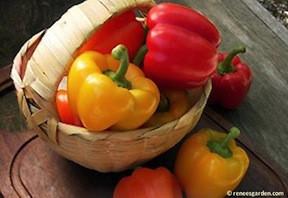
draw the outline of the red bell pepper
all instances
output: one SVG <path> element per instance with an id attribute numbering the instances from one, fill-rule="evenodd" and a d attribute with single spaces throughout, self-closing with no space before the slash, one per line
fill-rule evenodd
<path id="1" fill-rule="evenodd" d="M 109 20 L 91 35 L 87 42 L 83 44 L 79 50 L 79 53 L 90 50 L 94 50 L 104 54 L 106 53 L 110 53 L 113 48 L 119 44 L 123 44 L 128 48 L 129 56 L 130 58 L 134 57 L 138 49 L 143 43 L 145 39 L 145 31 L 141 23 L 137 21 L 135 15 L 133 11 L 128 11 L 124 13 Z"/>
<path id="2" fill-rule="evenodd" d="M 154 170 L 147 168 L 139 168 L 135 170 L 131 176 L 125 177 L 120 180 L 116 187 L 114 191 L 113 198 L 162 198 L 182 198 L 182 194 L 180 186 L 175 176 L 167 169 L 163 167 L 160 167 Z"/>
<path id="3" fill-rule="evenodd" d="M 144 73 L 158 84 L 158 85 L 166 87 L 189 88 L 204 85 L 217 66 L 217 47 L 220 42 L 220 35 L 216 27 L 203 15 L 193 9 L 176 4 L 170 3 L 163 3 L 153 7 L 148 13 L 147 18 L 147 25 L 149 29 L 146 41 L 148 51 L 144 59 Z"/>
<path id="4" fill-rule="evenodd" d="M 219 32 L 215 26 L 208 18 L 198 11 L 178 4 L 172 3 L 163 3 L 153 7 L 149 12 L 147 18 L 147 25 L 150 29 L 160 23 L 169 24 L 181 27 L 198 34 L 217 47 L 220 45 L 221 39 Z"/>
<path id="5" fill-rule="evenodd" d="M 82 126 L 82 124 L 80 120 L 77 116 L 72 113 L 72 110 L 69 105 L 67 91 L 61 89 L 57 91 L 56 96 L 56 104 L 58 115 L 60 119 L 60 121 L 64 123 L 73 125 L 78 126 Z"/>
<path id="6" fill-rule="evenodd" d="M 225 108 L 229 109 L 233 109 L 237 107 L 241 104 L 248 92 L 251 85 L 252 79 L 252 73 L 248 65 L 241 61 L 241 60 L 237 54 L 241 53 L 245 53 L 246 49 L 243 47 L 239 47 L 241 48 L 235 49 L 228 54 L 226 53 L 219 53 L 218 58 L 219 64 L 216 71 L 212 76 L 212 91 L 209 99 L 210 103 L 219 104 Z"/>

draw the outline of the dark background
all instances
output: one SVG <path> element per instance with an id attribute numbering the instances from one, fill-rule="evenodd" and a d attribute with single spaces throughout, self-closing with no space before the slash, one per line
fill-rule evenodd
<path id="1" fill-rule="evenodd" d="M 23 43 L 30 38 L 30 37 L 44 28 L 46 28 L 53 24 L 65 11 L 74 4 L 82 2 L 84 0 L 0 0 L 0 11 L 1 15 L 0 20 L 0 67 L 8 64 L 12 62 L 13 58 L 19 50 Z"/>

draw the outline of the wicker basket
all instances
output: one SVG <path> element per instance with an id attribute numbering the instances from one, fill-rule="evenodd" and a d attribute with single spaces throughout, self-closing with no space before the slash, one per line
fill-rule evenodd
<path id="1" fill-rule="evenodd" d="M 155 157 L 172 147 L 182 139 L 197 123 L 201 115 L 204 108 L 211 89 L 211 85 L 210 80 L 206 86 L 195 91 L 197 97 L 193 97 L 197 101 L 191 101 L 193 104 L 190 110 L 179 119 L 157 127 L 139 129 L 130 131 L 120 132 L 115 131 L 91 132 L 84 128 L 69 125 L 59 122 L 54 104 L 54 94 L 62 77 L 68 70 L 74 53 L 89 36 L 92 32 L 103 24 L 107 20 L 117 14 L 134 7 L 149 8 L 155 3 L 151 0 L 121 0 L 114 4 L 113 1 L 105 0 L 88 0 L 83 3 L 73 7 L 66 12 L 57 22 L 46 31 L 42 31 L 26 42 L 17 55 L 14 61 L 11 76 L 13 80 L 17 91 L 18 103 L 27 121 L 29 127 L 35 128 L 39 136 L 54 150 L 61 155 L 85 167 L 103 172 L 112 172 L 124 170 L 142 163 Z"/>

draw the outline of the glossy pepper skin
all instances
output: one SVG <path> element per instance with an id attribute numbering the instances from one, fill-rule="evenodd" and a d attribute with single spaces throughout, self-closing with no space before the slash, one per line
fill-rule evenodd
<path id="1" fill-rule="evenodd" d="M 183 90 L 163 89 L 161 92 L 160 97 L 160 101 L 157 110 L 153 115 L 144 125 L 148 127 L 153 126 L 159 126 L 171 121 L 178 119 L 188 111 L 190 106 L 189 101 L 188 93 L 187 92 Z"/>
<path id="2" fill-rule="evenodd" d="M 58 114 L 59 117 L 61 122 L 77 126 L 82 126 L 80 119 L 73 113 L 69 104 L 68 98 L 67 91 L 63 89 L 61 89 L 56 92 L 56 106 Z"/>
<path id="3" fill-rule="evenodd" d="M 116 187 L 114 191 L 113 198 L 165 198 L 182 198 L 182 193 L 180 187 L 176 178 L 169 170 L 163 167 L 156 168 L 158 169 L 140 168 L 136 169 L 131 176 L 125 177 L 120 180 Z"/>
<path id="4" fill-rule="evenodd" d="M 241 60 L 237 54 L 242 53 L 246 51 L 244 47 L 239 48 L 234 50 L 229 53 L 219 53 L 218 58 L 219 65 L 216 71 L 212 76 L 212 86 L 213 88 L 209 99 L 210 103 L 219 104 L 223 107 L 229 109 L 233 109 L 238 107 L 242 103 L 246 96 L 250 88 L 252 81 L 252 72 L 248 65 Z"/>
<path id="5" fill-rule="evenodd" d="M 233 127 L 228 135 L 211 129 L 203 129 L 186 140 L 180 149 L 176 159 L 175 168 L 175 173 L 186 194 L 187 198 L 223 198 L 229 190 L 233 191 L 243 178 L 249 166 L 249 159 L 246 153 L 242 148 L 238 147 L 233 139 L 237 137 L 240 132 L 237 128 Z"/>
<path id="6" fill-rule="evenodd" d="M 79 54 L 80 54 L 86 51 L 94 50 L 105 54 L 110 53 L 113 48 L 119 44 L 125 45 L 128 49 L 129 57 L 134 57 L 138 49 L 143 43 L 145 39 L 145 31 L 141 23 L 137 21 L 133 10 L 130 10 L 123 13 L 110 19 L 91 35 L 87 42 L 83 44 L 79 50 Z"/>
<path id="7" fill-rule="evenodd" d="M 101 131 L 111 127 L 116 130 L 128 130 L 137 128 L 147 121 L 157 108 L 159 101 L 159 91 L 157 87 L 151 80 L 146 78 L 141 70 L 136 66 L 129 63 L 127 50 L 124 45 L 119 45 L 112 50 L 112 55 L 106 55 L 93 51 L 85 52 L 76 58 L 73 63 L 69 72 L 68 79 L 68 94 L 72 109 L 79 117 L 86 128 L 92 131 Z M 117 58 L 120 62 L 116 60 Z"/>
<path id="8" fill-rule="evenodd" d="M 204 85 L 207 81 L 209 77 L 215 70 L 217 63 L 217 47 L 220 42 L 220 36 L 216 27 L 203 15 L 193 9 L 176 4 L 170 3 L 163 3 L 153 7 L 148 13 L 147 18 L 147 25 L 149 30 L 146 41 L 148 51 L 144 59 L 144 66 L 143 68 L 146 75 L 162 87 L 187 88 L 191 88 Z"/>

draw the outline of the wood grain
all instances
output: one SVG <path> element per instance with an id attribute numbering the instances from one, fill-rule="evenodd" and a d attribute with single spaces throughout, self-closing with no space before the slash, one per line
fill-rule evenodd
<path id="1" fill-rule="evenodd" d="M 12 197 L 15 193 L 21 197 L 79 197 L 99 197 L 104 198 L 112 197 L 113 190 L 118 181 L 124 176 L 131 174 L 131 170 L 118 173 L 109 173 L 105 174 L 83 168 L 61 157 L 49 149 L 46 144 L 30 132 L 16 135 L 9 134 L 1 132 L 0 135 L 0 146 L 10 148 L 3 151 L 0 150 L 0 160 L 6 162 L 0 168 L 0 177 L 5 179 L 0 184 L 5 197 Z M 256 154 L 256 150 L 245 135 L 241 135 L 238 144 L 242 146 L 247 151 L 250 158 L 250 165 L 248 172 L 243 181 L 236 190 L 239 191 L 268 191 L 283 192 L 287 193 L 287 178 L 282 177 L 282 173 L 279 169 L 274 167 L 273 163 L 263 160 L 263 156 Z M 230 128 L 231 124 L 216 113 L 208 109 L 194 132 L 203 127 L 209 127 L 223 131 Z M 172 170 L 177 152 L 181 143 L 162 155 L 143 165 L 149 167 L 153 168 L 161 166 L 165 166 Z"/>
<path id="2" fill-rule="evenodd" d="M 242 0 L 253 13 L 269 27 L 286 45 L 288 45 L 288 29 L 279 22 L 280 21 L 273 17 L 272 18 L 270 12 L 263 7 L 258 1 L 244 0 Z"/>
<path id="3" fill-rule="evenodd" d="M 27 132 L 19 134 L 13 134 L 9 133 L 6 131 L 0 130 L 0 143 L 1 147 L 0 158 L 0 189 L 1 193 L 7 197 L 18 197 L 17 193 L 15 191 L 11 182 L 10 175 L 10 168 L 9 168 L 13 160 L 14 156 L 17 152 L 23 143 L 27 142 L 31 137 L 31 136 L 35 136 L 32 132 Z"/>

